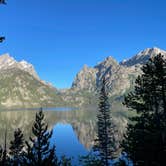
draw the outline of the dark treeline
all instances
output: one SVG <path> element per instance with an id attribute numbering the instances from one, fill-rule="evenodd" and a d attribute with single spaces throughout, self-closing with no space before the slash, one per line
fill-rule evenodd
<path id="1" fill-rule="evenodd" d="M 52 129 L 50 132 L 48 129 L 48 125 L 45 123 L 44 114 L 41 107 L 39 112 L 36 113 L 36 115 L 34 123 L 32 129 L 33 136 L 29 138 L 29 140 L 28 141 L 24 140 L 24 137 L 22 132 L 19 128 L 14 131 L 14 138 L 10 143 L 9 149 L 8 147 L 7 149 L 6 142 L 6 138 L 7 132 L 5 132 L 5 137 L 4 146 L 0 148 L 0 165 L 5 166 L 69 166 L 71 165 L 71 161 L 70 159 L 63 156 L 59 160 L 55 154 L 56 150 L 54 144 L 51 148 L 50 141 L 50 139 L 52 135 Z"/>
<path id="2" fill-rule="evenodd" d="M 136 79 L 134 91 L 130 93 L 125 97 L 124 104 L 133 111 L 136 111 L 137 116 L 130 118 L 130 123 L 128 124 L 127 131 L 122 146 L 123 150 L 128 154 L 129 158 L 133 160 L 134 165 L 145 166 L 166 166 L 166 59 L 160 54 L 150 59 L 148 63 L 142 67 L 143 74 Z"/>

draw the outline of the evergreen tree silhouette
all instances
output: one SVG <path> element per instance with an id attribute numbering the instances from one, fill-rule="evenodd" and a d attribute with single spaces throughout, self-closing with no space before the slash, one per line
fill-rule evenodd
<path id="1" fill-rule="evenodd" d="M 0 37 L 0 43 L 4 41 L 5 39 L 5 37 Z"/>
<path id="2" fill-rule="evenodd" d="M 124 103 L 131 111 L 137 111 L 137 116 L 130 118 L 131 122 L 128 124 L 127 131 L 125 138 L 122 144 L 123 149 L 129 156 L 133 160 L 135 165 L 151 166 L 156 165 L 165 166 L 166 162 L 166 119 L 166 63 L 166 59 L 160 54 L 155 57 L 150 59 L 148 63 L 142 67 L 143 74 L 136 79 L 136 83 L 134 92 L 129 93 L 125 98 Z"/>
<path id="3" fill-rule="evenodd" d="M 14 131 L 14 140 L 10 142 L 9 152 L 10 156 L 11 160 L 10 158 L 11 162 L 10 160 L 11 165 L 15 166 L 19 165 L 23 165 L 23 160 L 24 150 L 23 152 L 24 144 L 24 140 L 22 131 L 18 128 L 18 129 Z"/>
<path id="4" fill-rule="evenodd" d="M 0 4 L 6 4 L 6 0 L 0 0 Z"/>
<path id="5" fill-rule="evenodd" d="M 48 125 L 45 123 L 44 118 L 44 114 L 41 107 L 40 112 L 36 113 L 36 118 L 32 128 L 32 130 L 34 137 L 30 137 L 30 143 L 26 141 L 27 149 L 27 153 L 24 160 L 25 164 L 26 165 L 35 166 L 52 166 L 52 165 L 56 166 L 57 164 L 57 158 L 55 154 L 55 147 L 54 145 L 51 149 L 49 139 L 51 138 L 52 134 L 52 130 L 50 131 L 48 131 Z"/>
<path id="6" fill-rule="evenodd" d="M 106 81 L 105 77 L 102 81 L 101 90 L 100 88 L 99 97 L 98 111 L 97 120 L 97 128 L 98 126 L 97 138 L 95 141 L 95 150 L 99 151 L 102 162 L 104 166 L 108 166 L 109 164 L 109 160 L 113 158 L 114 157 L 115 149 L 115 127 L 112 121 L 112 117 L 111 114 L 109 101 L 108 94 L 108 90 L 106 85 Z"/>

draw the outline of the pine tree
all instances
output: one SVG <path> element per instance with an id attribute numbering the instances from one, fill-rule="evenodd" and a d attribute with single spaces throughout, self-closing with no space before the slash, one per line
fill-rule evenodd
<path id="1" fill-rule="evenodd" d="M 115 127 L 112 121 L 112 117 L 111 116 L 109 100 L 108 95 L 108 90 L 106 86 L 106 81 L 105 77 L 102 81 L 101 89 L 99 95 L 98 116 L 97 114 L 97 125 L 98 129 L 96 142 L 95 149 L 95 150 L 99 151 L 102 162 L 104 166 L 108 166 L 109 164 L 109 160 L 113 158 L 115 151 Z"/>
<path id="2" fill-rule="evenodd" d="M 24 140 L 22 131 L 18 128 L 19 129 L 15 130 L 14 135 L 14 140 L 10 142 L 10 148 L 9 146 L 10 151 L 9 152 L 11 160 L 10 163 L 11 161 L 11 165 L 15 166 L 20 165 L 22 165 L 24 150 L 23 152 L 24 144 Z"/>
<path id="3" fill-rule="evenodd" d="M 49 133 L 48 129 L 48 125 L 44 122 L 44 114 L 41 107 L 40 112 L 36 113 L 36 118 L 32 128 L 32 130 L 34 137 L 30 137 L 30 143 L 26 141 L 27 148 L 27 152 L 24 162 L 25 160 L 26 165 L 35 166 L 35 165 L 40 166 L 49 166 L 53 165 L 56 166 L 57 162 L 57 159 L 55 155 L 55 147 L 54 145 L 51 149 L 49 139 L 51 138 L 52 134 L 52 129 Z"/>
<path id="4" fill-rule="evenodd" d="M 125 138 L 122 144 L 123 149 L 129 156 L 133 160 L 135 164 L 146 166 L 150 166 L 157 165 L 164 166 L 166 163 L 165 155 L 166 157 L 166 120 L 165 122 L 166 116 L 166 62 L 164 57 L 160 54 L 155 57 L 151 58 L 147 64 L 143 66 L 142 70 L 143 74 L 136 79 L 134 92 L 129 93 L 125 98 L 124 103 L 131 111 L 137 111 L 137 116 L 130 118 L 131 122 L 128 124 L 127 131 Z"/>

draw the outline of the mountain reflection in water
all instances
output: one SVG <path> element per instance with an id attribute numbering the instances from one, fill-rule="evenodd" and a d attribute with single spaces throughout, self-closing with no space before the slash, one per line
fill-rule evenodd
<path id="1" fill-rule="evenodd" d="M 95 109 L 89 110 L 83 110 L 61 111 L 52 111 L 54 110 L 48 111 L 44 111 L 45 115 L 46 122 L 48 123 L 49 129 L 53 129 L 53 135 L 51 139 L 51 144 L 56 144 L 57 155 L 64 155 L 76 157 L 77 156 L 86 154 L 90 150 L 93 145 L 96 134 L 96 118 L 97 112 Z M 36 111 L 26 110 L 18 111 L 1 111 L 0 114 L 0 144 L 3 145 L 4 143 L 4 138 L 6 127 L 7 129 L 7 145 L 13 137 L 13 133 L 16 128 L 20 128 L 24 134 L 25 140 L 28 140 L 32 134 L 31 130 L 33 122 L 34 122 L 35 116 Z M 115 114 L 113 118 L 118 130 L 117 139 L 121 139 L 122 135 L 125 130 L 125 125 L 126 127 L 127 120 L 125 116 Z"/>

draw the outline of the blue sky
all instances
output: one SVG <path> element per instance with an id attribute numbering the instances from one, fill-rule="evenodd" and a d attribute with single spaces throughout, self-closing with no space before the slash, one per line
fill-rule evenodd
<path id="1" fill-rule="evenodd" d="M 1 35 L 6 35 L 6 41 L 2 44 L 0 44 L 0 54 L 8 52 L 17 60 L 21 60 L 23 59 L 33 64 L 39 75 L 43 79 L 52 83 L 59 88 L 63 88 L 70 87 L 73 80 L 76 74 L 82 67 L 85 63 L 89 66 L 94 66 L 97 62 L 101 61 L 106 57 L 111 55 L 112 56 L 119 61 L 128 58 L 143 49 L 155 46 L 166 50 L 166 11 L 165 13 L 166 4 L 166 0 L 46 0 L 20 0 L 7 0 L 8 4 L 5 6 L 0 5 L 0 17 L 1 15 L 0 29 Z"/>

